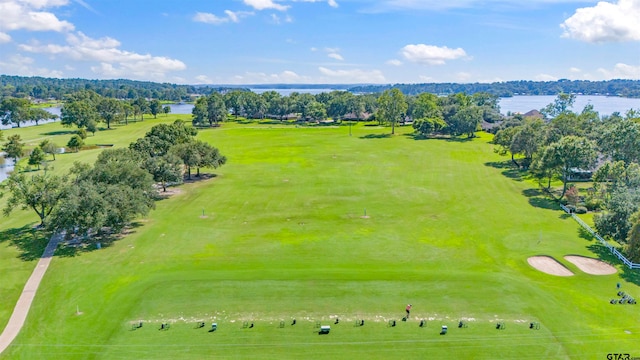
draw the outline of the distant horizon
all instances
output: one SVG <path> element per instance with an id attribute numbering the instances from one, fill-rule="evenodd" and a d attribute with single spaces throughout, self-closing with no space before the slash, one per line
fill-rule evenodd
<path id="1" fill-rule="evenodd" d="M 104 79 L 80 77 L 55 77 L 34 75 L 30 76 L 7 74 L 0 74 L 0 76 L 22 77 L 29 78 L 39 78 L 63 80 L 111 81 L 129 81 L 138 82 L 167 83 L 172 85 L 202 87 L 207 87 L 250 88 L 262 88 L 262 89 L 281 86 L 291 88 L 312 88 L 335 87 L 345 88 L 363 86 L 384 86 L 407 85 L 451 84 L 460 85 L 469 85 L 480 84 L 485 85 L 515 83 L 521 82 L 542 83 L 560 83 L 567 82 L 596 83 L 616 81 L 624 81 L 640 83 L 640 79 L 629 79 L 617 78 L 605 80 L 558 79 L 556 80 L 531 80 L 525 79 L 488 82 L 414 82 L 382 83 L 288 83 L 284 82 L 272 83 L 245 83 L 241 84 L 223 83 L 177 83 L 147 80 L 139 80 L 131 78 L 114 78 Z"/>

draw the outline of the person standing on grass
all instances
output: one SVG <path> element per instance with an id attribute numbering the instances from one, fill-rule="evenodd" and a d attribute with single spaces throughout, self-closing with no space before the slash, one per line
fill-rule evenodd
<path id="1" fill-rule="evenodd" d="M 411 307 L 412 309 L 412 305 L 410 304 L 409 303 L 406 307 L 406 318 L 409 318 Z"/>

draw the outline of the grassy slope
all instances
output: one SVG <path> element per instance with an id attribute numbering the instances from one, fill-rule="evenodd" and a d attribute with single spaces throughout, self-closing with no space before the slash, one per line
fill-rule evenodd
<path id="1" fill-rule="evenodd" d="M 469 358 L 536 358 L 605 357 L 608 352 L 640 352 L 637 308 L 609 305 L 619 276 L 588 276 L 561 258 L 567 254 L 595 255 L 587 248 L 595 244 L 579 237 L 578 225 L 536 197 L 531 184 L 509 178 L 511 171 L 484 163 L 502 161 L 482 139 L 462 143 L 439 140 L 415 141 L 401 135 L 390 138 L 360 138 L 368 134 L 382 134 L 389 129 L 355 127 L 353 137 L 346 136 L 346 128 L 305 128 L 225 125 L 222 129 L 201 132 L 200 138 L 210 141 L 231 159 L 214 180 L 183 186 L 183 193 L 159 203 L 156 211 L 132 235 L 103 250 L 54 260 L 24 330 L 4 358 L 148 358 L 259 357 L 298 358 L 305 356 L 328 358 L 357 356 L 419 358 L 447 355 Z M 528 266 L 526 257 L 540 254 L 555 256 L 577 275 L 563 279 L 541 273 Z M 327 322 L 333 314 L 342 319 L 329 336 L 313 336 L 315 320 Z M 415 305 L 411 320 L 392 329 L 386 327 L 386 319 L 399 319 L 407 302 Z M 218 321 L 221 330 L 213 334 L 193 329 L 196 320 Z M 159 322 L 178 320 L 169 332 L 156 331 Z M 139 319 L 149 322 L 141 330 L 129 331 L 129 322 Z M 277 322 L 297 317 L 299 325 L 278 329 Z M 474 318 L 467 329 L 454 328 L 460 317 Z M 625 281 L 624 289 L 640 299 L 638 286 Z M 493 328 L 495 320 L 506 320 L 507 329 L 499 332 Z M 416 326 L 419 318 L 433 318 L 425 330 Z M 527 330 L 527 322 L 541 321 L 541 331 Z M 440 324 L 452 328 L 445 338 L 437 335 Z M 244 319 L 256 321 L 255 329 L 241 329 Z M 352 320 L 366 318 L 365 328 L 353 327 Z"/>
<path id="2" fill-rule="evenodd" d="M 0 216 L 0 273 L 2 277 L 0 284 L 0 328 L 4 328 L 26 281 L 31 273 L 48 240 L 39 235 L 35 244 L 31 240 L 34 236 L 30 228 L 39 223 L 37 216 L 33 212 L 16 209 L 9 217 Z M 117 127 L 113 130 L 97 132 L 95 136 L 89 136 L 86 140 L 86 144 L 113 144 L 117 146 L 126 146 L 134 139 L 143 135 L 152 126 L 161 121 L 173 121 L 178 117 L 174 115 L 166 118 L 163 116 L 157 120 L 132 123 L 128 126 Z M 62 127 L 58 122 L 37 126 L 3 130 L 4 139 L 15 133 L 20 134 L 28 149 L 35 147 L 44 139 L 49 139 L 59 146 L 64 146 L 72 135 L 73 129 Z M 57 155 L 56 160 L 51 162 L 53 172 L 64 174 L 72 165 L 74 161 L 93 162 L 99 154 L 99 150 L 91 150 Z M 7 198 L 0 198 L 0 208 L 4 209 Z M 23 158 L 20 164 L 26 166 L 28 158 Z"/>

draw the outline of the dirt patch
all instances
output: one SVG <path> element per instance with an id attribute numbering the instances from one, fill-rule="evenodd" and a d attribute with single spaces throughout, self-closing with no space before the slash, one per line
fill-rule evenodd
<path id="1" fill-rule="evenodd" d="M 536 269 L 545 273 L 557 276 L 573 276 L 574 274 L 568 269 L 560 263 L 553 258 L 549 256 L 534 256 L 527 259 L 528 263 Z"/>
<path id="2" fill-rule="evenodd" d="M 167 198 L 170 197 L 174 195 L 177 195 L 182 193 L 182 189 L 181 188 L 173 187 L 168 187 L 166 191 L 162 191 L 164 190 L 160 189 L 158 195 L 161 197 Z"/>
<path id="3" fill-rule="evenodd" d="M 614 267 L 600 260 L 581 256 L 575 256 L 569 255 L 564 257 L 568 261 L 575 265 L 582 271 L 588 274 L 595 275 L 609 275 L 617 273 L 617 269 Z"/>

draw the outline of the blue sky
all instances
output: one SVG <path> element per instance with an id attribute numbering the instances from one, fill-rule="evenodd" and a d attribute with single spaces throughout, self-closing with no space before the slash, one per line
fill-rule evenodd
<path id="1" fill-rule="evenodd" d="M 492 82 L 496 81 L 573 79 L 602 80 L 615 78 L 640 79 L 640 0 L 583 1 L 577 0 L 214 0 L 207 1 L 185 0 L 0 0 L 0 73 L 11 75 L 101 79 L 123 78 L 188 84 L 345 83 Z"/>

